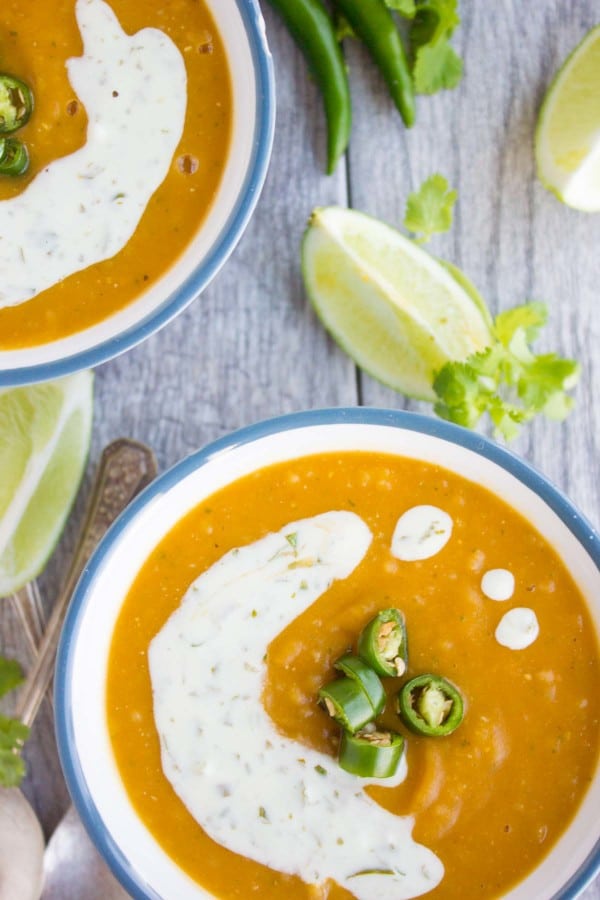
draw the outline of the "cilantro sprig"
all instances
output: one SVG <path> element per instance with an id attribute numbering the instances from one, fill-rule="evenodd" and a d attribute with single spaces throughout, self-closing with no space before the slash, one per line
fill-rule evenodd
<path id="1" fill-rule="evenodd" d="M 548 318 L 547 306 L 534 301 L 500 313 L 491 325 L 491 344 L 485 350 L 472 354 L 464 360 L 447 362 L 434 376 L 433 388 L 437 398 L 433 410 L 442 418 L 472 429 L 486 413 L 494 424 L 495 435 L 511 441 L 518 433 L 521 426 L 540 414 L 557 421 L 563 420 L 573 407 L 574 399 L 568 392 L 576 385 L 581 369 L 576 361 L 562 358 L 555 353 L 535 354 L 532 348 Z M 449 188 L 448 180 L 436 172 L 408 197 L 404 221 L 405 228 L 414 234 L 416 243 L 428 242 L 433 235 L 451 229 L 457 192 Z"/>
<path id="2" fill-rule="evenodd" d="M 554 353 L 536 355 L 531 347 L 547 319 L 547 307 L 540 302 L 531 302 L 499 314 L 495 320 L 492 331 L 495 341 L 485 350 L 471 355 L 465 361 L 447 362 L 434 378 L 433 387 L 438 398 L 433 409 L 440 417 L 472 429 L 484 414 L 488 414 L 494 425 L 496 435 L 511 440 L 517 435 L 522 425 L 541 413 L 559 422 L 567 416 L 573 405 L 573 398 L 567 393 L 577 382 L 580 370 L 577 361 L 562 358 Z"/>
<path id="3" fill-rule="evenodd" d="M 0 715 L 0 786 L 9 787 L 19 786 L 26 772 L 26 767 L 22 755 L 23 746 L 29 735 L 29 728 L 16 719 Z M 0 657 L 0 698 L 23 682 L 23 674 L 17 662 Z"/>
<path id="4" fill-rule="evenodd" d="M 412 73 L 416 92 L 422 94 L 432 94 L 441 90 L 455 88 L 460 82 L 463 72 L 462 60 L 451 45 L 450 40 L 456 28 L 460 23 L 458 0 L 385 0 L 388 7 L 411 21 L 408 32 L 409 52 L 412 64 Z"/>

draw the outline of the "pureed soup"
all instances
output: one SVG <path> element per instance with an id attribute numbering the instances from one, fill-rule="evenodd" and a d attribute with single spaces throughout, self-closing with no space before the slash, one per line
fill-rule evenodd
<path id="1" fill-rule="evenodd" d="M 569 824 L 598 765 L 598 648 L 586 604 L 556 553 L 524 519 L 488 490 L 436 466 L 405 458 L 361 451 L 308 456 L 260 470 L 215 493 L 182 519 L 149 556 L 127 596 L 115 628 L 108 668 L 107 707 L 110 737 L 122 779 L 139 817 L 174 861 L 217 898 L 250 896 L 396 898 L 424 894 L 437 898 L 494 898 L 524 878 L 543 858 Z M 406 751 L 396 777 L 375 784 L 341 770 L 336 762 L 340 730 L 317 701 L 318 690 L 338 675 L 333 663 L 356 644 L 361 629 L 383 608 L 401 609 L 408 633 L 408 668 L 401 678 L 384 678 L 388 698 L 381 724 L 406 736 Z M 465 703 L 464 721 L 446 737 L 424 737 L 407 732 L 397 716 L 394 698 L 403 683 L 422 672 L 442 675 L 459 688 Z"/>
<path id="2" fill-rule="evenodd" d="M 13 134 L 28 147 L 31 163 L 27 173 L 18 177 L 0 176 L 0 350 L 17 349 L 60 339 L 95 324 L 127 305 L 158 279 L 187 247 L 209 210 L 225 168 L 231 131 L 232 91 L 225 49 L 204 0 L 57 0 L 51 4 L 31 0 L 3 0 L 0 36 L 0 69 L 23 80 L 33 91 L 35 109 L 27 125 Z"/>

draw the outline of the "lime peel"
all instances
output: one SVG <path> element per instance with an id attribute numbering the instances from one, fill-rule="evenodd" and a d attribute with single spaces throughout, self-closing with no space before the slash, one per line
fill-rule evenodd
<path id="1" fill-rule="evenodd" d="M 4 483 L 0 496 L 0 598 L 14 592 L 39 574 L 58 541 L 83 473 L 90 442 L 93 402 L 93 377 L 91 372 L 81 372 L 55 382 L 0 391 L 0 459 L 3 471 L 11 473 L 12 483 Z"/>
<path id="2" fill-rule="evenodd" d="M 489 317 L 449 269 L 393 228 L 365 214 L 339 207 L 327 207 L 314 210 L 303 240 L 302 265 L 307 292 L 320 319 L 336 340 L 361 367 L 384 383 L 408 396 L 431 401 L 436 398 L 432 386 L 434 373 L 450 360 L 463 359 L 489 345 L 492 340 Z"/>
<path id="3" fill-rule="evenodd" d="M 600 24 L 591 29 L 562 65 L 549 87 L 540 111 L 535 139 L 535 147 L 538 175 L 543 185 L 567 205 L 585 212 L 600 212 Z"/>

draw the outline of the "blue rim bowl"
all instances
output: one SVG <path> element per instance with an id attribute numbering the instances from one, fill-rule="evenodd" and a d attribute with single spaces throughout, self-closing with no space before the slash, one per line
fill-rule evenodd
<path id="1" fill-rule="evenodd" d="M 274 418 L 239 430 L 214 442 L 180 462 L 156 479 L 128 508 L 113 525 L 94 553 L 76 589 L 67 614 L 58 651 L 55 685 L 55 705 L 58 748 L 67 784 L 75 805 L 94 843 L 126 890 L 137 900 L 172 900 L 172 896 L 157 893 L 131 863 L 104 823 L 84 770 L 77 742 L 74 708 L 75 659 L 83 622 L 90 611 L 95 586 L 104 571 L 108 569 L 116 549 L 142 529 L 143 515 L 161 516 L 165 498 L 207 467 L 212 479 L 214 470 L 230 472 L 231 461 L 249 452 L 259 453 L 259 459 L 241 473 L 261 468 L 276 459 L 299 457 L 321 449 L 309 435 L 343 427 L 344 439 L 337 438 L 329 449 L 353 449 L 352 436 L 362 429 L 374 443 L 366 445 L 361 437 L 360 449 L 378 449 L 380 436 L 394 433 L 390 440 L 407 442 L 407 447 L 437 445 L 436 456 L 422 456 L 456 472 L 453 453 L 468 457 L 471 476 L 480 479 L 482 471 L 499 472 L 498 477 L 515 484 L 517 490 L 532 498 L 546 516 L 553 519 L 584 558 L 587 571 L 592 573 L 597 597 L 600 575 L 600 537 L 567 498 L 541 474 L 517 456 L 480 435 L 440 420 L 402 411 L 365 408 L 341 408 L 309 411 Z M 600 872 L 600 823 L 595 812 L 589 846 L 575 871 L 566 874 L 560 869 L 561 886 L 547 895 L 525 895 L 527 900 L 574 900 Z M 284 441 L 286 455 L 264 458 L 264 449 L 279 440 Z M 186 496 L 187 507 L 179 512 L 178 519 L 208 494 L 190 497 L 188 489 Z M 223 485 L 241 476 L 235 472 L 226 476 Z M 450 465 L 438 459 L 441 451 L 450 461 Z M 384 451 L 404 455 L 402 447 L 392 452 L 385 446 Z M 160 537 L 143 553 L 145 559 Z M 197 897 L 210 896 L 199 887 Z M 172 527 L 160 524 L 164 535 Z M 211 482 L 210 493 L 219 488 Z M 412 450 L 405 455 L 417 455 Z"/>
<path id="2" fill-rule="evenodd" d="M 245 33 L 252 61 L 256 107 L 251 147 L 242 185 L 225 221 L 199 263 L 184 280 L 161 302 L 124 329 L 105 338 L 89 338 L 91 345 L 65 352 L 58 351 L 55 358 L 29 364 L 14 364 L 14 356 L 21 351 L 0 351 L 0 387 L 23 385 L 57 378 L 104 363 L 137 345 L 164 326 L 184 309 L 203 291 L 225 263 L 243 234 L 258 201 L 267 173 L 273 141 L 275 118 L 275 88 L 273 64 L 266 38 L 264 23 L 258 0 L 231 0 L 237 9 Z M 51 344 L 40 347 L 51 356 L 53 352 Z M 32 348 L 24 351 L 34 356 L 38 348 Z M 208 7 L 216 10 L 216 0 L 211 0 Z M 85 331 L 76 336 L 85 343 Z"/>

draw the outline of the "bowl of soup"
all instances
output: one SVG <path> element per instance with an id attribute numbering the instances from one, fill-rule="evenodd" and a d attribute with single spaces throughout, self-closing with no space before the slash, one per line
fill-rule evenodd
<path id="1" fill-rule="evenodd" d="M 275 102 L 272 64 L 257 0 L 81 0 L 62 0 L 49 6 L 30 0 L 8 0 L 3 5 L 2 73 L 11 74 L 11 102 L 18 113 L 27 101 L 33 111 L 22 115 L 23 126 L 1 135 L 27 149 L 30 168 L 18 176 L 0 175 L 0 386 L 52 378 L 101 363 L 141 341 L 169 321 L 204 289 L 235 247 L 256 204 L 266 173 L 272 143 Z"/>
<path id="2" fill-rule="evenodd" d="M 55 696 L 59 751 L 72 798 L 92 838 L 123 885 L 136 898 L 192 900 L 203 897 L 380 898 L 574 898 L 599 870 L 599 704 L 600 540 L 590 525 L 546 479 L 514 455 L 477 434 L 413 413 L 368 409 L 340 409 L 293 414 L 243 429 L 204 448 L 157 479 L 117 521 L 92 558 L 69 608 L 58 656 Z M 407 655 L 390 677 L 381 677 L 385 699 L 359 735 L 380 755 L 386 733 L 402 741 L 402 754 L 390 772 L 343 764 L 339 746 L 352 741 L 319 699 L 324 686 L 347 684 L 338 667 L 363 656 L 362 642 L 371 622 L 392 608 L 405 622 Z M 462 719 L 452 732 L 408 728 L 399 714 L 399 697 L 414 678 L 450 683 L 461 697 Z"/>

